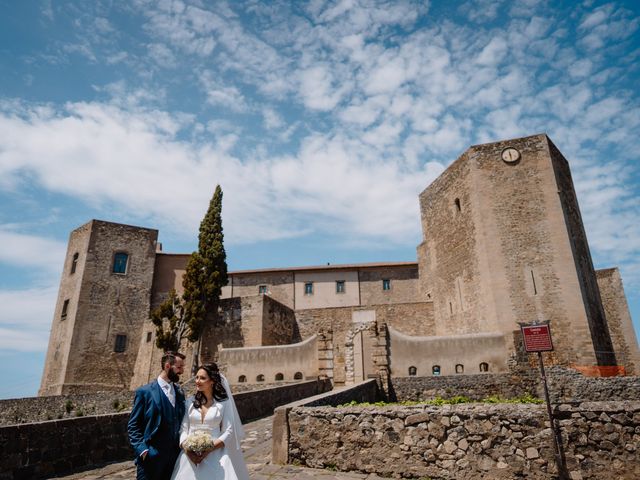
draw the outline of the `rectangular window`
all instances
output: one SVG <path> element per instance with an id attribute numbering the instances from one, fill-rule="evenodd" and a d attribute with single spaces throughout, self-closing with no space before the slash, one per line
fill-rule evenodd
<path id="1" fill-rule="evenodd" d="M 259 288 L 259 294 L 266 294 L 267 292 L 267 286 L 265 285 L 260 285 Z"/>
<path id="2" fill-rule="evenodd" d="M 123 252 L 117 252 L 114 256 L 113 273 L 120 274 L 126 274 L 127 272 L 128 254 Z"/>
<path id="3" fill-rule="evenodd" d="M 65 299 L 62 307 L 61 318 L 62 320 L 66 319 L 70 300 L 69 299 Z"/>
<path id="4" fill-rule="evenodd" d="M 70 272 L 70 274 L 74 274 L 76 270 L 79 257 L 79 253 L 76 252 L 73 256 Z"/>
<path id="5" fill-rule="evenodd" d="M 114 352 L 118 353 L 122 353 L 126 350 L 126 346 L 127 336 L 125 335 L 120 334 L 116 336 L 114 350 Z"/>
<path id="6" fill-rule="evenodd" d="M 391 286 L 390 279 L 383 279 L 382 282 L 382 287 L 384 291 L 387 291 L 391 289 Z"/>
<path id="7" fill-rule="evenodd" d="M 306 282 L 304 287 L 305 289 L 304 291 L 305 295 L 312 295 L 313 293 L 313 282 Z"/>
<path id="8" fill-rule="evenodd" d="M 152 339 L 152 332 L 147 332 L 146 341 L 148 344 Z"/>
<path id="9" fill-rule="evenodd" d="M 336 293 L 345 293 L 345 281 L 343 280 L 340 280 L 336 281 Z"/>

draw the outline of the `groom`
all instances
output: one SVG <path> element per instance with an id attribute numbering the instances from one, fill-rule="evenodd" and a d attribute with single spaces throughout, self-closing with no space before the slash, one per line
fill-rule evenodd
<path id="1" fill-rule="evenodd" d="M 156 380 L 137 389 L 128 425 L 129 440 L 136 454 L 137 480 L 169 480 L 179 452 L 179 436 L 181 423 L 185 409 L 185 402 L 184 395 L 181 390 L 176 384 L 184 370 L 184 355 L 180 353 L 166 352 L 162 358 L 162 371 Z"/>

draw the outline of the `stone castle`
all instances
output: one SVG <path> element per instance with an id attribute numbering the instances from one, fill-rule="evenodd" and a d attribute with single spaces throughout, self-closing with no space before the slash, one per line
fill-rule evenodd
<path id="1" fill-rule="evenodd" d="M 555 350 L 547 356 L 548 362 L 592 373 L 616 366 L 616 371 L 637 374 L 640 368 L 640 354 L 618 269 L 594 270 L 567 160 L 545 134 L 470 147 L 419 195 L 423 238 L 417 249 L 417 261 L 283 268 L 230 272 L 217 322 L 207 325 L 199 343 L 185 345 L 189 366 L 213 359 L 221 365 L 232 385 L 288 382 L 321 376 L 331 378 L 335 384 L 351 384 L 367 378 L 472 374 L 505 372 L 526 361 L 518 323 L 550 321 Z M 155 346 L 155 328 L 148 317 L 174 287 L 181 294 L 183 276 L 189 255 L 162 253 L 157 230 L 93 220 L 71 232 L 51 332 L 39 395 L 132 389 L 156 377 L 161 353 Z"/>

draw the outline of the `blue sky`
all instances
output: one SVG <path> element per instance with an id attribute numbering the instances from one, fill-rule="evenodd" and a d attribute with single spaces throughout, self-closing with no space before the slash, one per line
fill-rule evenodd
<path id="1" fill-rule="evenodd" d="M 586 2 L 472 0 L 464 2 L 363 1 L 260 2 L 164 1 L 0 1 L 0 305 L 0 361 L 10 367 L 0 388 L 0 398 L 34 395 L 38 388 L 68 232 L 92 218 L 158 228 L 165 252 L 190 252 L 196 247 L 197 229 L 217 182 L 224 190 L 223 217 L 229 268 L 238 269 L 332 263 L 414 260 L 421 236 L 417 195 L 470 145 L 546 131 L 571 163 L 583 217 L 596 268 L 620 266 L 636 329 L 640 331 L 640 198 L 639 194 L 640 100 L 640 7 L 638 2 Z"/>

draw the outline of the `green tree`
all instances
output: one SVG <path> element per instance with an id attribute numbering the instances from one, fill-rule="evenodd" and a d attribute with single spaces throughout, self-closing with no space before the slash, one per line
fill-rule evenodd
<path id="1" fill-rule="evenodd" d="M 187 325 L 184 320 L 184 309 L 182 301 L 173 288 L 169 293 L 168 298 L 156 309 L 151 313 L 150 317 L 153 323 L 156 327 L 156 346 L 165 351 L 178 351 L 181 342 L 184 337 L 187 329 Z"/>
<path id="2" fill-rule="evenodd" d="M 206 321 L 216 321 L 222 288 L 228 281 L 228 276 L 226 260 L 226 254 L 223 243 L 224 238 L 222 224 L 222 201 L 223 195 L 221 187 L 217 185 L 205 216 L 200 224 L 198 250 L 191 255 L 183 279 L 183 299 L 184 303 L 183 318 L 188 326 L 187 338 L 194 343 L 199 339 Z"/>

